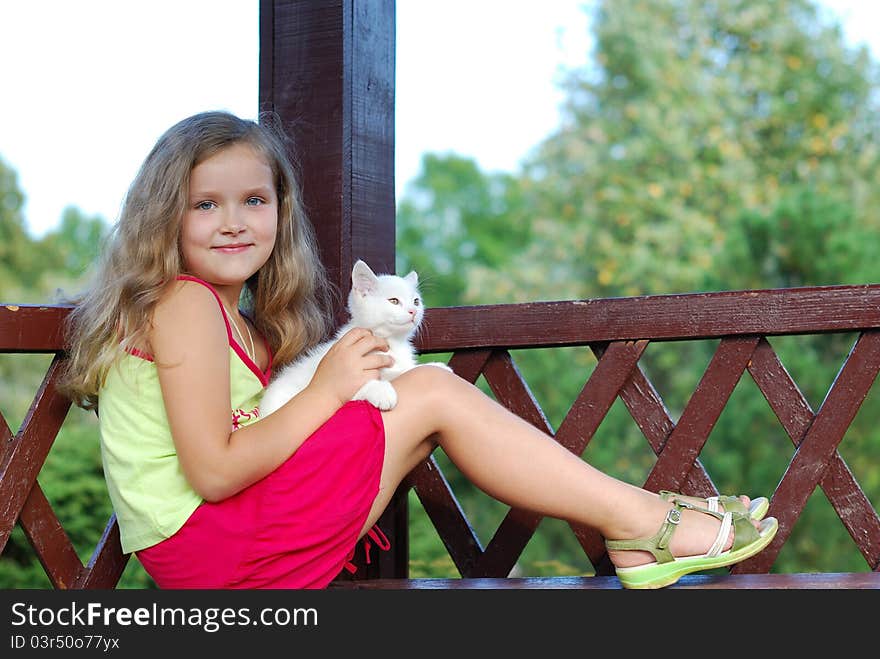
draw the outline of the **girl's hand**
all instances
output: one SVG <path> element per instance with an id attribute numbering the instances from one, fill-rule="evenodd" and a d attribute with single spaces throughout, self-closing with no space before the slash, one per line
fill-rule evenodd
<path id="1" fill-rule="evenodd" d="M 343 335 L 330 349 L 320 362 L 308 388 L 317 388 L 338 400 L 340 406 L 348 402 L 361 387 L 369 381 L 379 379 L 381 369 L 391 366 L 394 360 L 389 354 L 381 354 L 389 349 L 387 341 L 376 337 L 368 330 L 360 328 L 354 328 Z"/>

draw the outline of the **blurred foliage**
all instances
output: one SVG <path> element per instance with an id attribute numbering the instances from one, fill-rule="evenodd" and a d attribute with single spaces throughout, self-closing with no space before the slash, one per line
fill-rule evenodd
<path id="1" fill-rule="evenodd" d="M 878 68 L 865 49 L 846 46 L 839 27 L 808 0 L 604 0 L 590 3 L 594 48 L 591 65 L 566 72 L 564 120 L 515 174 L 486 174 L 470 158 L 429 153 L 397 206 L 397 271 L 418 270 L 428 305 L 439 306 L 870 282 L 877 281 L 878 187 Z M 77 293 L 108 229 L 103 220 L 66 208 L 57 229 L 37 240 L 28 236 L 21 211 L 24 200 L 14 172 L 0 160 L 0 301 L 22 304 L 64 300 Z M 742 378 L 699 458 L 722 492 L 772 493 L 792 456 L 792 444 L 750 377 Z M 39 478 L 83 562 L 87 560 L 111 513 L 102 475 L 94 416 L 72 409 Z M 816 490 L 776 563 L 774 572 L 869 570 L 822 491 Z M 553 427 L 557 428 L 597 362 L 589 347 L 514 352 L 513 357 Z M 770 342 L 814 409 L 818 409 L 855 337 L 845 334 L 772 338 Z M 650 344 L 640 363 L 676 421 L 709 362 L 718 341 Z M 624 406 L 617 400 L 583 455 L 599 468 L 629 482 L 643 483 L 655 456 Z M 591 574 L 593 569 L 566 523 L 544 519 L 514 571 L 525 575 Z M 874 458 L 880 450 L 880 406 L 873 391 L 838 449 L 875 507 L 880 503 L 880 471 Z M 0 355 L 0 411 L 13 431 L 23 419 L 50 359 L 43 355 Z M 411 576 L 459 576 L 414 493 L 409 494 Z M 439 449 L 435 455 L 483 545 L 487 544 L 508 509 L 472 487 Z M 0 558 L 0 587 L 43 588 L 50 584 L 18 527 Z M 135 559 L 130 561 L 119 587 L 155 587 Z"/>
<path id="2" fill-rule="evenodd" d="M 0 302 L 22 304 L 56 303 L 76 298 L 94 263 L 109 227 L 100 216 L 86 216 L 72 206 L 64 210 L 57 228 L 38 239 L 31 238 L 25 229 L 21 210 L 24 200 L 14 172 L 0 159 Z M 96 417 L 74 406 L 70 411 L 38 477 L 39 484 L 53 507 L 81 561 L 87 563 L 112 513 L 112 509 L 103 477 Z M 51 355 L 0 354 L 0 413 L 12 432 L 17 431 L 25 417 L 51 361 Z M 20 527 L 16 525 L 0 558 L 0 588 L 49 588 L 51 584 Z M 136 560 L 130 560 L 119 586 L 123 588 L 154 587 L 153 583 Z"/>
<path id="3" fill-rule="evenodd" d="M 473 162 L 457 156 L 426 155 L 420 176 L 408 185 L 398 213 L 398 266 L 415 267 L 432 286 L 425 291 L 426 304 L 433 306 L 877 282 L 880 156 L 877 65 L 864 49 L 846 46 L 839 26 L 809 0 L 712 0 L 606 0 L 590 4 L 594 48 L 591 65 L 566 72 L 564 118 L 557 131 L 535 148 L 518 175 L 482 174 Z M 737 387 L 699 458 L 722 492 L 772 493 L 792 456 L 793 446 L 755 384 L 746 375 Z M 774 571 L 865 571 L 869 568 L 820 489 L 816 490 L 774 567 Z M 557 428 L 596 364 L 588 348 L 517 351 L 514 359 L 552 425 Z M 650 344 L 640 363 L 662 397 L 672 419 L 677 420 L 717 346 L 717 341 Z M 777 338 L 770 342 L 816 411 L 855 339 L 850 334 Z M 596 467 L 630 482 L 642 483 L 654 462 L 652 450 L 620 401 L 616 402 L 583 454 Z M 526 574 L 591 572 L 569 528 L 546 520 L 516 568 Z M 880 500 L 880 469 L 868 459 L 880 449 L 880 408 L 868 397 L 840 448 L 875 508 Z M 474 489 L 453 467 L 443 462 L 450 483 L 484 544 L 506 512 Z M 430 548 L 414 541 L 412 555 L 420 573 L 443 564 L 444 549 Z M 411 514 L 414 538 L 435 533 L 416 504 Z M 454 566 L 446 565 L 435 576 L 457 576 Z"/>

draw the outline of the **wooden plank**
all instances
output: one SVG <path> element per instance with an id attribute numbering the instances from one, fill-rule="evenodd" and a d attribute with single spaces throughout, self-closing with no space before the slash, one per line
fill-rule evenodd
<path id="1" fill-rule="evenodd" d="M 351 230 L 345 246 L 349 260 L 344 269 L 347 290 L 352 266 L 357 258 L 365 258 L 376 272 L 395 272 L 396 214 L 394 175 L 395 74 L 396 28 L 395 19 L 395 0 L 346 0 L 345 11 L 351 14 L 344 71 L 345 77 L 343 89 L 348 95 L 343 108 L 349 113 L 346 119 L 351 138 L 346 145 L 350 152 L 350 178 L 343 181 L 349 188 L 351 204 Z"/>
<path id="2" fill-rule="evenodd" d="M 109 518 L 103 534 L 76 587 L 81 588 L 102 589 L 114 587 L 120 579 L 130 557 L 129 553 L 124 555 L 121 548 L 120 534 L 115 514 Z"/>
<path id="3" fill-rule="evenodd" d="M 467 576 L 508 576 L 543 518 L 542 515 L 521 509 L 511 508 L 499 525 L 484 551 L 477 565 Z M 484 368 L 484 376 L 498 402 L 549 436 L 548 441 L 554 434 L 553 429 L 508 352 L 495 350 Z"/>
<path id="4" fill-rule="evenodd" d="M 20 514 L 20 524 L 28 540 L 36 552 L 39 560 L 55 589 L 67 589 L 75 586 L 81 575 L 83 567 L 67 534 L 38 483 L 34 484 Z"/>
<path id="5" fill-rule="evenodd" d="M 70 310 L 70 305 L 46 305 L 40 306 L 30 305 L 2 304 L 0 308 L 0 353 L 40 353 L 55 352 L 63 349 L 63 322 Z"/>
<path id="6" fill-rule="evenodd" d="M 819 484 L 866 560 L 869 567 L 873 569 L 880 567 L 880 518 L 841 456 L 835 448 L 826 471 Z M 766 339 L 762 339 L 751 358 L 748 369 L 753 378 L 795 446 L 799 446 L 814 419 L 815 414 Z M 778 502 L 772 501 L 767 515 L 773 516 L 777 514 Z M 734 566 L 733 572 L 740 571 L 739 566 Z"/>
<path id="7" fill-rule="evenodd" d="M 2 553 L 19 513 L 28 497 L 71 404 L 70 400 L 62 396 L 56 391 L 54 383 L 60 375 L 61 357 L 56 357 L 50 366 L 20 431 L 13 441 L 11 446 L 4 454 L 4 461 L 0 466 L 0 553 Z"/>
<path id="8" fill-rule="evenodd" d="M 647 345 L 646 341 L 632 342 L 622 341 L 609 344 L 557 431 L 555 440 L 577 455 L 581 455 L 590 441 L 642 355 Z"/>
<path id="9" fill-rule="evenodd" d="M 678 492 L 682 483 L 692 469 L 710 433 L 746 367 L 758 341 L 758 337 L 738 337 L 724 339 L 720 344 L 675 427 L 647 478 L 644 488 L 655 492 L 665 488 Z"/>
<path id="10" fill-rule="evenodd" d="M 632 339 L 679 340 L 749 334 L 772 335 L 816 333 L 880 328 L 880 284 L 859 286 L 837 286 L 634 297 L 533 303 L 431 308 L 426 310 L 425 322 L 432 329 L 416 337 L 417 347 L 423 352 L 448 352 L 468 348 L 514 348 L 577 345 Z M 0 352 L 37 352 L 56 351 L 63 346 L 60 322 L 69 312 L 69 306 L 0 305 Z M 321 226 L 325 228 L 331 214 L 329 209 L 311 217 L 321 217 Z M 329 249 L 330 237 L 324 236 L 322 250 Z M 334 189 L 325 185 L 317 189 L 334 194 Z M 373 259 L 373 254 L 365 254 L 362 258 Z"/>
<path id="11" fill-rule="evenodd" d="M 880 284 L 859 286 L 833 286 L 582 300 L 435 308 L 426 309 L 425 322 L 431 330 L 417 336 L 417 345 L 422 352 L 445 352 L 461 348 L 516 348 L 563 346 L 626 340 L 678 340 L 743 335 L 776 335 L 880 328 Z"/>
<path id="12" fill-rule="evenodd" d="M 407 475 L 405 482 L 414 489 L 425 511 L 439 535 L 460 574 L 470 574 L 483 551 L 479 538 L 467 519 L 434 457 L 430 456 Z"/>
<path id="13" fill-rule="evenodd" d="M 809 497 L 825 473 L 839 444 L 880 371 L 880 332 L 864 332 L 859 338 L 841 369 L 813 422 L 805 434 L 774 493 L 771 507 L 779 523 L 779 529 L 774 539 L 762 552 L 741 564 L 738 569 L 751 572 L 769 570 L 789 536 Z"/>
<path id="14" fill-rule="evenodd" d="M 475 383 L 492 354 L 490 350 L 462 350 L 454 353 L 448 363 L 449 367 L 460 377 L 472 383 Z"/>
<path id="15" fill-rule="evenodd" d="M 558 429 L 555 437 L 558 442 L 576 455 L 581 455 L 604 419 L 612 405 L 635 369 L 647 345 L 648 341 L 621 341 L 612 343 L 607 346 L 592 373 Z M 608 564 L 603 565 L 603 559 L 606 555 L 604 540 L 595 529 L 582 525 L 570 524 L 571 528 L 592 564 L 601 570 L 608 570 Z"/>
<path id="16" fill-rule="evenodd" d="M 548 435 L 552 437 L 554 431 L 509 353 L 509 351 L 494 351 L 484 367 L 483 372 L 486 381 L 497 400 L 515 414 Z"/>
<path id="17" fill-rule="evenodd" d="M 394 75 L 395 13 L 393 0 L 375 0 L 366 4 L 348 0 L 260 0 L 260 110 L 276 112 L 293 141 L 291 151 L 298 168 L 306 210 L 316 230 L 321 257 L 340 293 L 338 312 L 350 286 L 350 269 L 357 258 L 364 258 L 375 271 L 393 272 L 395 259 L 394 136 Z"/>
<path id="18" fill-rule="evenodd" d="M 659 395 L 640 367 L 636 367 L 620 392 L 620 397 L 635 422 L 648 441 L 655 454 L 659 455 L 676 426 Z M 718 491 L 702 464 L 697 458 L 687 475 L 681 489 L 681 493 L 705 497 L 719 495 Z M 592 349 L 598 358 L 604 351 L 604 346 L 593 345 Z"/>
<path id="19" fill-rule="evenodd" d="M 623 589 L 615 575 L 589 577 L 545 577 L 449 579 L 437 578 L 411 579 L 380 579 L 354 583 L 343 583 L 335 582 L 330 585 L 330 589 L 395 590 L 436 589 L 577 589 Z M 861 573 L 811 573 L 777 574 L 707 575 L 687 575 L 666 589 L 825 589 L 880 589 L 880 572 Z"/>

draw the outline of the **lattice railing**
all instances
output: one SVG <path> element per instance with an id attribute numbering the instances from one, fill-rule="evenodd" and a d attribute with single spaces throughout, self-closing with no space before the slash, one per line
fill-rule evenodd
<path id="1" fill-rule="evenodd" d="M 733 292 L 430 309 L 418 344 L 422 353 L 454 353 L 449 364 L 464 378 L 475 383 L 481 375 L 499 401 L 580 456 L 617 399 L 621 400 L 657 457 L 643 484 L 651 490 L 672 489 L 706 496 L 717 492 L 699 457 L 734 388 L 748 372 L 794 445 L 791 458 L 772 496 L 769 514 L 779 518 L 780 529 L 773 543 L 758 556 L 733 568 L 734 573 L 768 573 L 811 494 L 819 487 L 834 508 L 870 570 L 880 573 L 880 517 L 837 449 L 873 385 L 880 366 L 880 285 Z M 115 520 L 111 517 L 87 564 L 82 564 L 37 479 L 71 404 L 54 390 L 63 351 L 61 326 L 67 307 L 0 306 L 0 353 L 49 353 L 55 355 L 22 425 L 15 434 L 0 416 L 0 558 L 14 526 L 19 523 L 55 588 L 111 587 L 117 583 L 128 559 L 121 553 Z M 468 577 L 503 577 L 509 574 L 538 527 L 542 517 L 511 508 L 484 548 L 433 456 L 413 471 L 401 491 L 412 486 L 461 575 Z M 511 350 L 588 345 L 598 361 L 559 427 L 553 430 L 511 357 Z M 777 335 L 822 334 L 831 332 L 851 332 L 858 336 L 818 411 L 813 410 L 765 337 Z M 691 341 L 717 339 L 718 347 L 677 420 L 673 419 L 639 362 L 650 342 Z M 572 527 L 578 541 L 599 575 L 612 573 L 601 538 L 589 528 Z M 378 577 L 405 577 L 406 566 L 399 561 L 381 568 Z M 396 516 L 389 534 L 406 537 L 405 519 Z"/>
<path id="2" fill-rule="evenodd" d="M 880 286 L 858 286 L 771 290 L 456 308 L 430 310 L 420 348 L 423 352 L 454 352 L 449 364 L 464 378 L 474 383 L 481 374 L 498 400 L 576 454 L 582 454 L 616 399 L 620 397 L 657 457 L 643 485 L 650 490 L 668 489 L 706 496 L 718 493 L 698 458 L 739 379 L 748 371 L 780 422 L 794 447 L 791 459 L 771 499 L 770 515 L 777 517 L 781 527 L 772 544 L 759 555 L 732 568 L 733 573 L 768 573 L 817 484 L 825 494 L 872 571 L 880 571 L 880 517 L 836 449 L 874 383 L 880 364 Z M 413 471 L 408 480 L 444 542 L 460 574 L 466 577 L 503 577 L 509 574 L 543 518 L 522 510 L 510 509 L 486 547 L 482 547 L 436 460 L 432 458 Z M 556 432 L 552 429 L 511 358 L 509 349 L 589 345 L 599 361 Z M 859 335 L 819 410 L 814 412 L 765 337 L 772 335 L 828 333 L 855 332 Z M 638 362 L 651 341 L 719 339 L 719 346 L 676 423 Z M 597 574 L 612 574 L 602 538 L 589 527 L 571 527 Z"/>
<path id="3" fill-rule="evenodd" d="M 61 324 L 69 309 L 62 307 L 6 305 L 0 308 L 0 353 L 56 353 L 17 433 L 12 434 L 6 419 L 0 415 L 0 559 L 14 526 L 18 522 L 55 588 L 107 588 L 116 585 L 128 560 L 122 553 L 115 518 L 111 517 L 87 564 L 83 564 L 37 479 L 70 408 L 71 401 L 58 393 L 55 387 L 59 374 L 63 351 Z"/>

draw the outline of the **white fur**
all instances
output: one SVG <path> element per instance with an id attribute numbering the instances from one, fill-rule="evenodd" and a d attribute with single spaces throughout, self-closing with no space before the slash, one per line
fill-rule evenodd
<path id="1" fill-rule="evenodd" d="M 344 334 L 354 327 L 369 328 L 375 336 L 387 339 L 389 347 L 388 353 L 394 358 L 393 366 L 381 370 L 379 380 L 370 381 L 357 392 L 351 400 L 366 400 L 381 410 L 390 410 L 397 404 L 397 393 L 390 381 L 418 365 L 411 341 L 422 320 L 424 311 L 418 287 L 418 275 L 413 271 L 403 277 L 395 275 L 376 275 L 364 261 L 358 260 L 352 268 L 352 286 L 348 299 L 349 321 L 339 329 L 333 339 L 319 344 L 277 373 L 264 392 L 260 406 L 260 414 L 264 417 L 275 411 L 309 384 L 320 362 L 334 343 Z M 444 363 L 432 363 L 433 365 L 449 369 Z"/>

